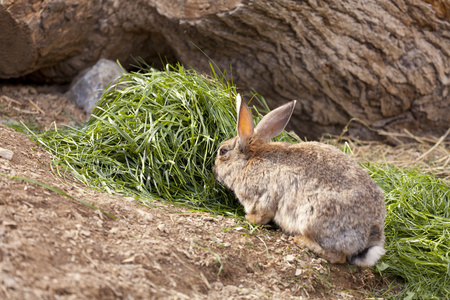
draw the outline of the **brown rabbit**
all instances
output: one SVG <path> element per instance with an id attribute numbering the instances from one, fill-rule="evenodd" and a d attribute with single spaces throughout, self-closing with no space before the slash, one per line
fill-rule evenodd
<path id="1" fill-rule="evenodd" d="M 332 263 L 343 263 L 347 260 L 358 266 L 374 266 L 384 253 L 384 221 L 386 210 L 382 192 L 365 170 L 341 151 L 332 146 L 316 142 L 304 142 L 296 144 L 269 141 L 283 131 L 292 114 L 296 101 L 288 103 L 270 112 L 254 127 L 252 115 L 248 107 L 243 103 L 238 95 L 236 99 L 238 115 L 237 136 L 222 143 L 219 147 L 213 170 L 216 179 L 228 188 L 232 189 L 246 211 L 246 219 L 253 224 L 266 224 L 272 220 L 281 227 L 284 232 L 295 236 L 294 241 L 300 246 L 305 247 Z"/>

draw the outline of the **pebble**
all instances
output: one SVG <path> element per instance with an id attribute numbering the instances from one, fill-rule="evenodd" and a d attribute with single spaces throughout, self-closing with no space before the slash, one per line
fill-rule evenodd
<path id="1" fill-rule="evenodd" d="M 166 231 L 165 225 L 161 223 L 161 225 L 160 223 L 157 227 L 158 231 L 159 229 L 160 231 L 165 233 Z"/>
<path id="2" fill-rule="evenodd" d="M 4 148 L 0 148 L 0 157 L 5 158 L 3 159 L 11 160 L 13 156 L 14 152 L 10 150 Z"/>
<path id="3" fill-rule="evenodd" d="M 286 257 L 286 261 L 289 262 L 293 262 L 295 260 L 295 256 L 293 255 L 287 255 Z"/>

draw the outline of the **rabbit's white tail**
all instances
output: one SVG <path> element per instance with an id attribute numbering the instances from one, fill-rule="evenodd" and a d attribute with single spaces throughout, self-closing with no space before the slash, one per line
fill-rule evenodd
<path id="1" fill-rule="evenodd" d="M 363 267 L 371 267 L 375 265 L 380 258 L 384 255 L 385 251 L 383 247 L 379 246 L 373 246 L 371 247 L 366 249 L 359 253 L 354 255 L 349 258 L 349 262 L 358 266 Z"/>

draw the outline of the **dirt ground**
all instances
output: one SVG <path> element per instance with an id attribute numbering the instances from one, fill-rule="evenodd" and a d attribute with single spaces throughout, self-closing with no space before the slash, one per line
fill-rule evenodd
<path id="1" fill-rule="evenodd" d="M 366 299 L 381 295 L 379 290 L 386 289 L 388 281 L 368 269 L 362 269 L 349 265 L 331 265 L 295 245 L 290 237 L 271 227 L 249 232 L 250 228 L 234 219 L 210 215 L 155 202 L 151 208 L 140 206 L 134 199 L 101 193 L 59 177 L 52 172 L 51 155 L 37 146 L 24 135 L 0 124 L 0 147 L 13 151 L 12 160 L 0 158 L 0 207 L 0 299 Z M 39 128 L 48 128 L 53 121 L 59 124 L 74 124 L 85 119 L 82 111 L 64 98 L 62 91 L 53 87 L 14 86 L 0 86 L 0 122 L 11 123 L 20 119 Z M 37 184 L 16 178 L 23 177 L 41 182 L 67 193 L 68 197 Z M 71 197 L 81 199 L 116 217 L 111 218 Z"/>

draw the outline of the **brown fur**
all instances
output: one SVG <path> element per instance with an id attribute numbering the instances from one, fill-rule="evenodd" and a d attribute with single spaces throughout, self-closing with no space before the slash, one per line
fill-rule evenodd
<path id="1" fill-rule="evenodd" d="M 238 136 L 224 142 L 220 146 L 213 171 L 217 180 L 234 191 L 241 204 L 244 206 L 247 220 L 254 224 L 266 224 L 272 220 L 280 226 L 286 233 L 295 235 L 297 244 L 310 250 L 333 263 L 344 263 L 346 257 L 350 259 L 368 251 L 372 247 L 378 246 L 378 252 L 383 251 L 385 207 L 382 191 L 362 168 L 341 151 L 332 146 L 315 142 L 307 142 L 295 144 L 272 142 L 267 142 L 272 136 L 263 136 L 266 128 L 272 126 L 271 120 L 266 120 L 263 126 L 251 127 L 241 131 L 247 136 Z M 272 119 L 290 116 L 290 108 L 282 107 Z M 371 265 L 380 257 L 371 254 L 373 260 L 359 265 Z M 271 131 L 281 132 L 287 122 L 280 121 L 278 126 L 284 126 L 279 130 L 275 130 L 271 127 Z M 241 112 L 240 119 L 249 118 L 248 112 Z M 253 126 L 247 119 L 243 124 Z"/>

